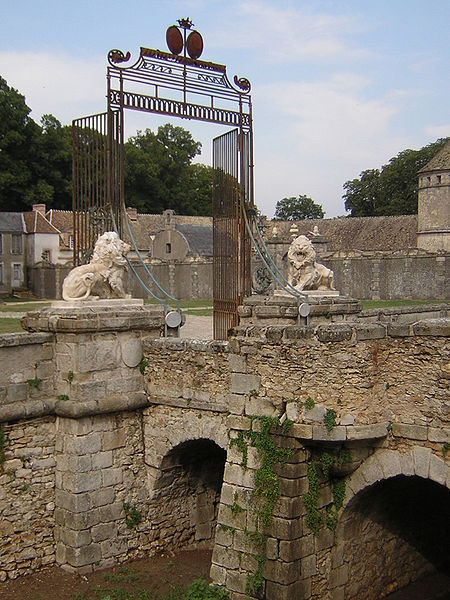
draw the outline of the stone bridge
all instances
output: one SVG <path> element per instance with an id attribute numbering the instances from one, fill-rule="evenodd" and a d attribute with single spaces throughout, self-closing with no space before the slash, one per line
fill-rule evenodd
<path id="1" fill-rule="evenodd" d="M 336 322 L 328 315 L 309 326 L 289 325 L 281 320 L 260 322 L 243 324 L 224 342 L 161 338 L 162 314 L 152 307 L 122 306 L 115 308 L 50 309 L 27 316 L 24 323 L 30 333 L 0 336 L 0 464 L 0 579 L 13 578 L 53 563 L 80 574 L 140 556 L 199 545 L 213 548 L 211 577 L 231 592 L 231 598 L 376 600 L 434 570 L 449 573 L 448 537 L 450 530 L 450 355 L 449 346 L 450 320 L 447 316 L 412 322 L 395 317 L 369 322 L 354 320 Z"/>

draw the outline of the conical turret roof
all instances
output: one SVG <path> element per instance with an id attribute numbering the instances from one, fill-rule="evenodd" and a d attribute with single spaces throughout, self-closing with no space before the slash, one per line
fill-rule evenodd
<path id="1" fill-rule="evenodd" d="M 439 150 L 433 157 L 419 172 L 420 173 L 432 172 L 435 171 L 450 170 L 450 139 L 444 147 Z"/>

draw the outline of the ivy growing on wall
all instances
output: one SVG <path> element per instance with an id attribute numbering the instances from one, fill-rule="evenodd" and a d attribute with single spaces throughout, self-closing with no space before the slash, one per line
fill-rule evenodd
<path id="1" fill-rule="evenodd" d="M 275 443 L 272 436 L 272 431 L 278 429 L 278 433 L 287 434 L 292 425 L 292 421 L 286 420 L 280 429 L 277 418 L 256 416 L 251 418 L 251 423 L 249 431 L 240 431 L 235 439 L 231 439 L 230 446 L 236 446 L 242 454 L 241 466 L 247 470 L 248 456 L 248 445 L 256 449 L 260 460 L 260 467 L 256 470 L 254 478 L 254 487 L 252 499 L 253 509 L 253 530 L 246 530 L 245 533 L 258 549 L 258 554 L 252 554 L 252 558 L 256 561 L 256 569 L 254 573 L 248 574 L 247 579 L 246 591 L 248 595 L 256 596 L 264 581 L 262 573 L 263 567 L 266 560 L 266 548 L 267 538 L 264 531 L 272 522 L 274 508 L 280 496 L 280 480 L 274 469 L 275 465 L 284 463 L 292 454 L 291 449 L 279 448 Z M 235 494 L 233 506 L 231 508 L 233 514 L 240 512 L 236 505 L 237 499 Z"/>
<path id="2" fill-rule="evenodd" d="M 328 529 L 334 532 L 336 528 L 339 512 L 343 505 L 346 488 L 345 479 L 334 476 L 333 472 L 340 469 L 344 464 L 350 462 L 351 458 L 350 454 L 346 451 L 341 450 L 337 455 L 333 455 L 325 451 L 320 455 L 319 460 L 311 461 L 308 467 L 308 491 L 303 496 L 303 500 L 306 510 L 306 523 L 316 536 L 324 520 L 323 515 L 319 508 L 319 469 L 331 487 L 333 501 L 325 510 L 325 523 Z"/>

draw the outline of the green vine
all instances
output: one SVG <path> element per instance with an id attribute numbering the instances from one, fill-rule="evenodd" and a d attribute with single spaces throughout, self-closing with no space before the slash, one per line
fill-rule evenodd
<path id="1" fill-rule="evenodd" d="M 128 529 L 132 529 L 136 527 L 140 524 L 142 520 L 142 516 L 140 512 L 135 507 L 126 502 L 123 503 L 123 508 L 125 512 L 126 517 L 125 518 L 125 522 Z"/>
<path id="2" fill-rule="evenodd" d="M 260 466 L 256 471 L 254 477 L 254 488 L 253 492 L 254 508 L 253 521 L 254 527 L 253 531 L 244 530 L 249 539 L 259 548 L 260 553 L 252 556 L 257 562 L 256 572 L 247 574 L 246 593 L 255 597 L 263 584 L 264 580 L 262 573 L 263 567 L 266 560 L 266 546 L 267 536 L 260 530 L 269 526 L 272 522 L 274 508 L 280 496 L 280 480 L 274 469 L 275 465 L 284 463 L 293 453 L 290 449 L 280 448 L 276 446 L 271 436 L 272 429 L 278 429 L 281 434 L 287 434 L 292 426 L 292 422 L 288 418 L 280 429 L 278 418 L 253 416 L 249 430 L 239 432 L 237 437 L 231 440 L 230 446 L 236 446 L 242 454 L 242 468 L 247 469 L 248 453 L 248 445 L 256 449 L 260 459 Z M 233 514 L 240 512 L 241 507 L 237 503 L 237 494 L 234 495 L 234 503 L 231 508 Z M 254 427 L 257 422 L 259 427 Z"/>
<path id="3" fill-rule="evenodd" d="M 245 511 L 245 509 L 239 505 L 237 501 L 238 501 L 239 497 L 238 496 L 238 492 L 235 492 L 233 505 L 231 506 L 231 510 L 233 517 Z"/>
<path id="4" fill-rule="evenodd" d="M 144 357 L 142 357 L 139 363 L 139 370 L 142 375 L 144 375 L 146 367 L 149 365 L 149 361 Z"/>
<path id="5" fill-rule="evenodd" d="M 248 446 L 243 431 L 239 431 L 236 438 L 231 439 L 230 443 L 230 447 L 236 446 L 238 450 L 242 453 L 242 461 L 241 465 L 246 471 L 248 460 Z"/>
<path id="6" fill-rule="evenodd" d="M 310 410 L 314 408 L 315 404 L 315 402 L 313 398 L 309 397 L 304 401 L 304 405 L 307 410 Z"/>
<path id="7" fill-rule="evenodd" d="M 61 394 L 57 396 L 57 399 L 60 401 L 67 401 L 69 400 L 69 396 L 66 394 Z"/>
<path id="8" fill-rule="evenodd" d="M 337 416 L 335 411 L 331 409 L 327 409 L 327 410 L 324 416 L 324 423 L 326 428 L 328 432 L 331 432 L 333 428 L 337 425 L 336 418 Z"/>
<path id="9" fill-rule="evenodd" d="M 333 469 L 339 469 L 342 465 L 351 461 L 351 457 L 348 451 L 341 450 L 336 457 L 327 452 L 321 454 L 319 462 L 311 462 L 308 468 L 308 481 L 309 485 L 308 492 L 303 495 L 303 499 L 306 510 L 306 523 L 316 536 L 323 522 L 323 518 L 320 513 L 318 504 L 319 492 L 319 466 L 326 479 L 330 482 L 331 486 L 333 500 L 332 504 L 327 507 L 325 513 L 325 526 L 335 533 L 339 511 L 342 508 L 346 490 L 346 484 L 345 479 L 333 480 L 332 475 Z"/>
<path id="10" fill-rule="evenodd" d="M 72 370 L 69 370 L 67 376 L 67 380 L 69 383 L 70 384 L 72 383 L 74 378 L 74 374 Z"/>
<path id="11" fill-rule="evenodd" d="M 319 512 L 318 503 L 318 496 L 319 484 L 318 469 L 316 463 L 311 463 L 308 468 L 308 472 L 307 474 L 309 487 L 308 492 L 303 495 L 303 501 L 307 512 L 306 515 L 306 522 L 308 527 L 317 535 L 319 528 L 322 523 L 322 518 Z"/>
<path id="12" fill-rule="evenodd" d="M 443 457 L 446 458 L 446 456 L 450 449 L 450 442 L 446 442 L 443 444 L 442 451 Z"/>
<path id="13" fill-rule="evenodd" d="M 27 383 L 30 388 L 39 389 L 39 386 L 41 382 L 41 380 L 38 376 L 37 378 L 37 371 L 38 363 L 35 363 L 34 368 L 35 372 L 35 376 L 33 379 L 29 379 L 28 378 Z"/>

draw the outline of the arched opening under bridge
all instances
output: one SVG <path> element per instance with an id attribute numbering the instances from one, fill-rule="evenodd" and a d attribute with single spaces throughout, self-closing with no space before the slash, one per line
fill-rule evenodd
<path id="1" fill-rule="evenodd" d="M 190 546 L 198 546 L 212 548 L 222 485 L 226 456 L 226 451 L 209 439 L 198 439 L 184 442 L 176 446 L 165 455 L 160 468 L 161 474 L 155 483 L 153 500 L 160 506 L 157 517 L 160 524 L 159 530 L 163 533 L 160 542 L 161 548 L 178 549 Z"/>
<path id="2" fill-rule="evenodd" d="M 354 496 L 346 506 L 336 533 L 337 545 L 333 552 L 334 579 L 339 578 L 339 586 L 333 591 L 347 600 L 377 600 L 385 597 L 432 573 L 441 573 L 450 583 L 450 555 L 449 551 L 450 519 L 450 490 L 437 482 L 416 476 L 400 475 L 381 481 L 363 490 Z"/>

